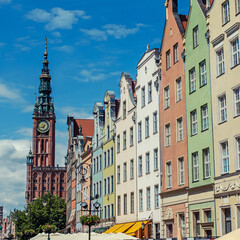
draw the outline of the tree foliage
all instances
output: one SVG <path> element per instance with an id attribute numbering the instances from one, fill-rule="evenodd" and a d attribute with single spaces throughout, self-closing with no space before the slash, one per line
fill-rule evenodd
<path id="1" fill-rule="evenodd" d="M 65 200 L 57 196 L 47 193 L 33 202 L 32 203 L 28 203 L 24 210 L 17 210 L 15 209 L 12 213 L 12 217 L 16 227 L 16 230 L 19 234 L 19 239 L 27 239 L 24 233 L 27 230 L 34 230 L 35 234 L 42 232 L 42 226 L 48 224 L 55 225 L 58 231 L 64 229 L 66 225 L 66 205 Z"/>

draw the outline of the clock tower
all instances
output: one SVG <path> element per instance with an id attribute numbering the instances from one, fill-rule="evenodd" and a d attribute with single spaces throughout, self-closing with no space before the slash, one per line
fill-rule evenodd
<path id="1" fill-rule="evenodd" d="M 66 167 L 55 167 L 55 127 L 56 119 L 51 94 L 52 91 L 51 86 L 51 77 L 49 73 L 48 63 L 47 40 L 46 38 L 43 66 L 40 77 L 39 95 L 36 100 L 33 112 L 33 140 L 32 149 L 27 157 L 27 168 L 26 201 L 30 202 L 39 197 L 47 191 L 65 198 L 65 183 Z"/>

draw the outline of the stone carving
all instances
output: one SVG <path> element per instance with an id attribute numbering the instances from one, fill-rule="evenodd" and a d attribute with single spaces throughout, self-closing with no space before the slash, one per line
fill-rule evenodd
<path id="1" fill-rule="evenodd" d="M 173 219 L 173 213 L 171 208 L 167 208 L 164 215 L 164 220 L 169 220 Z"/>
<path id="2" fill-rule="evenodd" d="M 220 184 L 217 186 L 216 186 L 215 190 L 216 188 L 216 192 L 220 192 L 220 190 L 224 192 L 228 191 L 229 190 L 233 190 L 237 187 L 240 188 L 240 184 L 236 181 L 235 180 L 232 184 L 230 183 L 229 183 L 225 186 L 221 184 Z"/>

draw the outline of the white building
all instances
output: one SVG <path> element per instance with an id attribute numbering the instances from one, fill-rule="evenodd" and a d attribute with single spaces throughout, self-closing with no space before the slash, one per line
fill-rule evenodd
<path id="1" fill-rule="evenodd" d="M 161 219 L 160 208 L 160 198 L 159 194 L 160 190 L 160 139 L 159 116 L 159 90 L 158 92 L 159 76 L 158 64 L 159 60 L 159 53 L 158 49 L 149 50 L 147 47 L 147 50 L 139 61 L 137 68 L 137 81 L 136 85 L 137 107 L 136 122 L 137 162 L 137 196 L 138 220 L 151 219 L 153 223 L 152 228 L 152 234 L 154 238 L 160 237 L 160 223 Z"/>

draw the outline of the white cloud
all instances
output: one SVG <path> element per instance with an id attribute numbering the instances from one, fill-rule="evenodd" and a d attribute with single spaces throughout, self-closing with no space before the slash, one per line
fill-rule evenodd
<path id="1" fill-rule="evenodd" d="M 61 33 L 56 31 L 54 32 L 52 32 L 52 34 L 53 36 L 58 38 L 61 37 Z"/>
<path id="2" fill-rule="evenodd" d="M 38 8 L 31 11 L 27 13 L 26 17 L 31 20 L 41 23 L 46 23 L 45 25 L 45 29 L 51 31 L 53 31 L 57 29 L 72 29 L 73 24 L 77 23 L 79 18 L 84 19 L 88 19 L 91 17 L 87 15 L 86 15 L 85 11 L 81 10 L 66 10 L 56 7 L 58 8 L 52 8 L 49 12 Z"/>
<path id="3" fill-rule="evenodd" d="M 69 53 L 73 52 L 74 49 L 75 48 L 69 45 L 64 45 L 59 47 L 54 47 L 54 49 L 62 52 Z"/>
<path id="4" fill-rule="evenodd" d="M 0 101 L 4 100 L 5 101 L 23 101 L 22 97 L 19 95 L 18 90 L 14 88 L 11 86 L 6 85 L 5 83 L 1 82 L 1 78 L 0 80 Z"/>
<path id="5" fill-rule="evenodd" d="M 85 34 L 85 35 L 90 37 L 91 39 L 99 41 L 103 41 L 107 40 L 107 34 L 105 33 L 106 32 L 98 29 L 93 28 L 95 29 L 88 29 L 90 30 L 85 29 L 81 29 L 79 30 Z"/>
<path id="6" fill-rule="evenodd" d="M 108 25 L 103 26 L 103 29 L 105 29 L 107 34 L 116 38 L 117 39 L 125 38 L 129 35 L 130 35 L 134 34 L 138 32 L 141 26 L 142 27 L 146 25 L 141 24 L 137 24 L 136 27 L 132 28 L 128 28 L 124 25 L 110 24 L 106 24 Z"/>
<path id="7" fill-rule="evenodd" d="M 5 44 L 7 43 L 0 42 L 0 47 L 7 45 Z"/>
<path id="8" fill-rule="evenodd" d="M 2 139 L 0 142 L 0 182 L 2 183 L 1 188 L 0 195 L 1 203 L 8 212 L 10 209 L 22 207 L 25 203 L 24 194 L 25 190 L 26 178 L 26 166 L 25 164 L 26 160 L 26 156 L 29 150 L 29 141 L 24 139 L 16 140 L 6 139 Z"/>
<path id="9" fill-rule="evenodd" d="M 32 135 L 32 128 L 21 128 L 16 132 L 22 136 L 26 136 L 31 137 Z"/>
<path id="10" fill-rule="evenodd" d="M 65 107 L 57 108 L 58 111 L 62 113 L 62 114 L 66 116 L 65 120 L 65 124 L 67 121 L 67 115 L 71 115 L 78 119 L 92 119 L 93 117 L 91 113 L 89 113 L 89 108 L 88 111 L 84 110 L 84 109 L 72 107 L 71 106 L 67 106 Z"/>
<path id="11" fill-rule="evenodd" d="M 3 4 L 10 4 L 11 2 L 11 0 L 0 0 L 0 5 Z"/>
<path id="12" fill-rule="evenodd" d="M 137 33 L 140 29 L 140 27 L 145 27 L 146 25 L 140 23 L 135 25 L 137 26 L 133 28 L 127 28 L 125 25 L 109 24 L 102 26 L 103 30 L 95 29 L 97 28 L 89 29 L 81 29 L 79 30 L 85 34 L 85 35 L 94 40 L 101 41 L 106 41 L 108 38 L 108 36 L 112 36 L 117 39 L 125 38 L 129 35 L 132 35 Z"/>
<path id="13" fill-rule="evenodd" d="M 62 139 L 67 139 L 68 137 L 68 133 L 66 129 L 66 131 L 64 131 L 56 130 L 56 139 L 59 139 L 57 140 Z M 67 129 L 67 127 L 65 128 Z"/>

